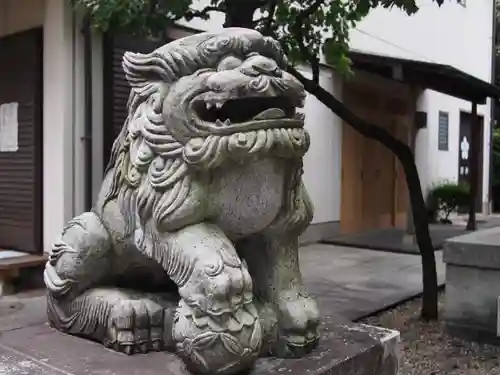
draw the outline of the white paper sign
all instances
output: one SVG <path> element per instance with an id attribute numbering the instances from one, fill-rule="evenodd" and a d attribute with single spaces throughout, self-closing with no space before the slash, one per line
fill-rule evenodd
<path id="1" fill-rule="evenodd" d="M 19 104 L 16 102 L 12 102 L 10 103 L 5 103 L 0 105 L 0 152 L 14 152 L 18 151 L 18 110 Z"/>

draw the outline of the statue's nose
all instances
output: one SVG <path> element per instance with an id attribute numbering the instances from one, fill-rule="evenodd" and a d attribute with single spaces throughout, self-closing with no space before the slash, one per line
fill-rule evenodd
<path id="1" fill-rule="evenodd" d="M 252 76 L 262 75 L 264 74 L 266 75 L 279 77 L 283 74 L 281 70 L 275 61 L 271 59 L 261 55 L 256 55 L 247 59 L 242 65 L 240 69 L 245 74 Z"/>

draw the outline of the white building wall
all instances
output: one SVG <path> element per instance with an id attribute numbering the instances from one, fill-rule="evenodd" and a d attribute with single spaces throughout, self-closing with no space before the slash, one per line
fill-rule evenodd
<path id="1" fill-rule="evenodd" d="M 314 213 L 313 224 L 336 222 L 340 221 L 341 168 L 342 132 L 342 121 L 329 109 L 313 96 L 307 94 L 304 110 L 306 115 L 305 127 L 309 132 L 311 140 L 311 146 L 304 158 L 304 172 L 303 179 L 314 206 Z M 322 70 L 320 74 L 320 84 L 337 97 L 341 97 L 342 85 L 335 73 L 330 70 Z M 302 68 L 301 72 L 307 77 L 312 76 L 309 71 Z"/>
<path id="2" fill-rule="evenodd" d="M 351 36 L 351 45 L 353 49 L 366 52 L 451 65 L 465 72 L 475 76 L 487 82 L 491 82 L 491 66 L 492 20 L 493 0 L 467 1 L 465 7 L 453 1 L 445 2 L 440 8 L 432 0 L 420 0 L 420 12 L 410 17 L 398 10 L 375 9 L 358 26 Z M 419 100 L 418 110 L 427 112 L 428 127 L 419 131 L 416 143 L 417 163 L 425 188 L 445 179 L 458 181 L 459 114 L 461 110 L 471 112 L 471 103 L 432 91 L 427 89 Z M 483 195 L 483 202 L 488 203 L 490 123 L 490 103 L 478 107 L 478 112 L 484 116 Z M 438 114 L 440 110 L 449 112 L 449 151 L 438 151 Z"/>
<path id="3" fill-rule="evenodd" d="M 43 125 L 44 148 L 43 152 L 44 164 L 43 178 L 44 194 L 44 250 L 49 251 L 52 244 L 68 220 L 73 216 L 83 211 L 84 187 L 83 140 L 83 100 L 82 91 L 76 89 L 84 87 L 81 76 L 83 73 L 81 40 L 78 29 L 74 24 L 74 16 L 68 0 L 46 0 L 44 19 L 44 92 Z"/>
<path id="4" fill-rule="evenodd" d="M 73 97 L 72 62 L 73 58 L 72 41 L 73 35 L 70 16 L 66 15 L 62 0 L 47 0 L 45 12 L 44 27 L 44 92 L 43 130 L 44 145 L 43 156 L 44 162 L 43 181 L 44 191 L 43 195 L 44 205 L 44 250 L 48 251 L 56 236 L 73 211 L 73 195 L 74 179 L 72 171 L 73 155 L 73 110 Z"/>

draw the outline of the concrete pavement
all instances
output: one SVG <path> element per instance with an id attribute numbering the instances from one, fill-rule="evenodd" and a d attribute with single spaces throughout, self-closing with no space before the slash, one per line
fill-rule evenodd
<path id="1" fill-rule="evenodd" d="M 324 314 L 338 314 L 350 320 L 356 320 L 366 315 L 385 308 L 405 299 L 416 295 L 422 291 L 420 255 L 400 254 L 321 244 L 313 244 L 301 248 L 300 258 L 302 271 L 305 283 L 310 293 L 316 297 Z M 41 324 L 45 322 L 45 303 L 44 292 L 42 290 L 13 296 L 0 298 L 0 332 L 17 329 L 27 325 Z M 436 259 L 439 282 L 444 283 L 444 266 L 442 260 L 442 251 L 436 251 Z"/>
<path id="2" fill-rule="evenodd" d="M 321 244 L 312 244 L 301 249 L 301 265 L 305 282 L 311 292 L 317 299 L 323 313 L 334 312 L 351 320 L 356 320 L 406 299 L 410 298 L 422 292 L 421 269 L 421 259 L 419 255 L 393 253 Z M 445 283 L 445 269 L 442 259 L 442 251 L 435 251 L 439 285 Z"/>

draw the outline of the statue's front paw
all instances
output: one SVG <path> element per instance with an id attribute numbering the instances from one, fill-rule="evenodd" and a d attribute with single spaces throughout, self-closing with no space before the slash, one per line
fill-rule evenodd
<path id="1" fill-rule="evenodd" d="M 282 294 L 278 301 L 279 317 L 279 337 L 273 354 L 278 357 L 287 358 L 294 358 L 301 357 L 311 352 L 317 346 L 319 339 L 318 329 L 319 321 L 319 310 L 316 301 L 310 297 L 305 293 L 290 292 Z"/>
<path id="2" fill-rule="evenodd" d="M 213 374 L 226 375 L 238 373 L 249 369 L 258 357 L 262 341 L 262 331 L 257 311 L 253 303 L 251 278 L 244 264 L 231 266 L 226 264 L 221 269 L 215 268 L 208 268 L 202 267 L 203 273 L 199 273 L 179 291 L 182 298 L 176 313 L 173 330 L 173 337 L 177 345 L 178 353 L 192 372 L 199 374 Z"/>
<path id="3" fill-rule="evenodd" d="M 248 307 L 254 319 L 257 315 L 253 305 L 252 280 L 245 265 L 241 263 L 229 265 L 221 263 L 223 265 L 203 265 L 197 269 L 189 281 L 178 290 L 181 297 L 194 311 L 195 317 L 200 316 L 222 317 L 227 314 L 231 315 L 243 308 Z"/>
<path id="4" fill-rule="evenodd" d="M 159 351 L 164 349 L 165 343 L 164 332 L 165 320 L 165 311 L 163 307 L 153 301 L 147 300 L 122 300 L 112 308 L 109 319 L 107 336 L 104 343 L 107 347 L 130 355 L 139 352 L 145 353 L 151 351 Z"/>

